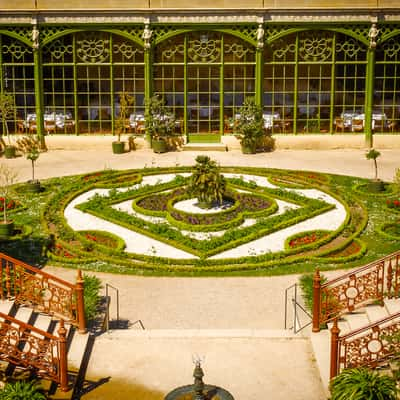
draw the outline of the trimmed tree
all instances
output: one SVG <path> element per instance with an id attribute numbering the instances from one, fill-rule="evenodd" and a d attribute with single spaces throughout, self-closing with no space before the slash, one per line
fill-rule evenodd
<path id="1" fill-rule="evenodd" d="M 378 178 L 378 174 L 377 159 L 381 154 L 380 152 L 372 148 L 366 154 L 366 158 L 369 160 L 373 160 L 374 162 L 375 175 L 374 179 L 377 180 Z"/>
<path id="2" fill-rule="evenodd" d="M 219 166 L 207 156 L 203 155 L 196 156 L 196 164 L 194 167 L 193 171 L 188 187 L 189 193 L 197 198 L 199 203 L 199 207 L 204 208 L 211 208 L 215 202 L 220 205 L 222 203 L 224 194 L 226 190 L 226 181 L 224 177 L 220 172 Z"/>

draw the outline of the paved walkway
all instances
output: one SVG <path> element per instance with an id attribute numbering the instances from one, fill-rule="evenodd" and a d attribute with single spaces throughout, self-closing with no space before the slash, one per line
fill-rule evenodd
<path id="1" fill-rule="evenodd" d="M 242 278 L 179 278 L 127 276 L 98 273 L 100 279 L 120 289 L 121 318 L 131 321 L 142 320 L 146 330 L 141 332 L 137 324 L 126 331 L 114 331 L 97 338 L 89 366 L 88 377 L 94 381 L 110 377 L 109 381 L 86 395 L 85 399 L 108 400 L 112 398 L 150 400 L 162 400 L 167 392 L 177 386 L 192 383 L 192 355 L 204 356 L 205 382 L 223 386 L 232 393 L 237 400 L 283 399 L 300 400 L 326 400 L 307 336 L 292 337 L 283 332 L 284 289 L 296 281 L 298 276 L 291 275 L 278 277 Z M 50 151 L 41 155 L 37 163 L 37 177 L 41 179 L 49 177 L 81 173 L 108 168 L 120 169 L 193 164 L 198 152 L 177 152 L 155 155 L 148 149 L 140 147 L 138 151 L 119 155 L 111 154 L 111 137 L 55 137 L 47 137 Z M 365 149 L 358 148 L 350 150 L 279 150 L 268 154 L 242 155 L 239 150 L 206 153 L 223 165 L 253 166 L 312 170 L 366 177 L 373 177 L 373 163 L 365 159 Z M 382 179 L 392 181 L 396 168 L 400 167 L 400 149 L 383 149 L 378 160 L 379 174 Z M 0 160 L 19 171 L 19 181 L 30 179 L 30 162 L 21 157 L 13 160 Z M 47 266 L 46 270 L 73 281 L 75 271 Z"/>

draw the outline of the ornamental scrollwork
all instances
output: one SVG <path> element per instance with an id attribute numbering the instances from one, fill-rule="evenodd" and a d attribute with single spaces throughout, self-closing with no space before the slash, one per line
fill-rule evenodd
<path id="1" fill-rule="evenodd" d="M 377 325 L 372 327 L 365 335 L 361 336 L 339 339 L 340 368 L 354 368 L 364 366 L 374 367 L 387 359 L 393 354 L 400 352 L 400 342 L 396 341 L 389 341 L 388 338 L 393 337 L 397 334 L 400 328 L 400 322 L 398 321 L 394 322 L 390 320 L 391 324 L 386 326 L 381 326 Z"/>
<path id="2" fill-rule="evenodd" d="M 143 51 L 137 47 L 132 45 L 125 42 L 121 42 L 123 43 L 113 44 L 113 52 L 116 54 L 121 53 L 124 58 L 129 59 L 127 60 L 133 59 L 136 54 L 143 54 Z"/>
<path id="3" fill-rule="evenodd" d="M 177 54 L 182 55 L 184 54 L 184 44 L 181 43 L 177 44 L 171 41 L 168 41 L 167 46 L 168 44 L 167 48 L 162 51 L 162 58 L 166 60 L 170 60 L 174 58 Z"/>
<path id="4" fill-rule="evenodd" d="M 237 59 L 242 59 L 248 54 L 254 53 L 254 51 L 250 48 L 242 44 L 234 43 L 232 44 L 224 44 L 224 49 L 225 53 L 230 53 L 234 55 Z"/>
<path id="5" fill-rule="evenodd" d="M 332 37 L 323 37 L 315 35 L 311 35 L 300 39 L 299 48 L 299 56 L 305 61 L 315 62 L 318 61 L 325 61 L 331 58 L 332 54 Z"/>
<path id="6" fill-rule="evenodd" d="M 6 44 L 2 46 L 2 51 L 4 55 L 10 54 L 8 55 L 12 56 L 15 60 L 21 60 L 27 54 L 32 54 L 32 50 L 30 49 L 26 46 L 21 44 L 17 44 L 16 42 L 13 42 L 7 45 Z"/>
<path id="7" fill-rule="evenodd" d="M 99 63 L 107 61 L 109 58 L 110 53 L 109 44 L 109 39 L 100 38 L 97 36 L 92 35 L 87 38 L 77 41 L 78 47 L 77 53 L 80 59 L 85 62 L 94 63 Z"/>
<path id="8" fill-rule="evenodd" d="M 351 59 L 356 59 L 359 53 L 366 52 L 365 48 L 361 46 L 359 42 L 352 38 L 348 38 L 343 42 L 337 42 L 336 45 L 336 52 L 339 53 L 344 53 L 347 58 Z"/>
<path id="9" fill-rule="evenodd" d="M 65 55 L 71 55 L 73 52 L 73 48 L 72 44 L 65 44 L 63 40 L 56 40 L 44 49 L 44 54 L 50 54 L 53 58 L 57 60 L 61 60 Z"/>
<path id="10" fill-rule="evenodd" d="M 188 48 L 188 55 L 190 59 L 194 62 L 212 62 L 219 61 L 221 56 L 221 40 L 217 39 L 209 39 L 206 34 L 202 34 L 199 39 L 190 40 Z"/>
<path id="11" fill-rule="evenodd" d="M 58 341 L 44 337 L 35 336 L 23 327 L 10 325 L 7 320 L 0 323 L 0 359 L 14 363 L 26 367 L 30 367 L 34 366 L 38 370 L 40 375 L 53 379 L 57 381 L 59 376 L 58 365 Z"/>
<path id="12" fill-rule="evenodd" d="M 284 59 L 288 53 L 294 54 L 296 51 L 296 47 L 295 43 L 288 43 L 281 39 L 274 42 L 271 45 L 271 46 L 273 53 L 274 58 L 277 59 Z"/>
<path id="13" fill-rule="evenodd" d="M 395 57 L 399 54 L 400 50 L 400 42 L 397 40 L 393 38 L 383 43 L 382 46 L 381 46 L 386 56 L 390 58 L 394 58 Z"/>

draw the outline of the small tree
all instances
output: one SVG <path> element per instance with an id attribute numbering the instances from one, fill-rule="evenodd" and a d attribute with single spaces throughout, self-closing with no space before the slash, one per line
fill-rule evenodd
<path id="1" fill-rule="evenodd" d="M 171 110 L 167 107 L 164 100 L 156 95 L 145 101 L 145 124 L 147 133 L 154 139 L 157 139 L 161 137 L 167 137 L 173 134 L 175 127 L 175 117 Z"/>
<path id="2" fill-rule="evenodd" d="M 34 172 L 35 170 L 35 161 L 39 158 L 40 154 L 40 146 L 41 144 L 38 138 L 29 136 L 17 140 L 17 147 L 19 151 L 23 152 L 28 160 L 31 160 L 32 172 L 32 182 L 36 181 L 35 180 Z"/>
<path id="3" fill-rule="evenodd" d="M 119 95 L 119 113 L 115 123 L 116 130 L 118 137 L 118 142 L 120 142 L 120 137 L 121 133 L 126 133 L 126 122 L 133 108 L 135 101 L 135 97 L 122 91 Z"/>
<path id="4" fill-rule="evenodd" d="M 17 173 L 11 168 L 4 164 L 0 164 L 0 196 L 2 197 L 3 207 L 3 221 L 5 224 L 8 222 L 7 213 L 7 202 L 11 196 L 14 191 L 12 187 L 17 177 Z"/>
<path id="5" fill-rule="evenodd" d="M 234 134 L 240 141 L 242 147 L 248 147 L 255 152 L 257 145 L 262 137 L 265 133 L 264 126 L 263 112 L 261 106 L 255 103 L 255 99 L 252 97 L 246 97 L 243 104 L 239 110 L 239 117 L 234 126 Z"/>
<path id="6" fill-rule="evenodd" d="M 7 136 L 10 147 L 11 145 L 11 141 L 9 133 L 8 124 L 8 119 L 9 119 L 14 116 L 15 112 L 15 101 L 14 97 L 11 93 L 3 92 L 1 93 L 0 94 L 0 117 Z"/>
<path id="7" fill-rule="evenodd" d="M 377 158 L 382 154 L 378 151 L 372 148 L 366 153 L 366 157 L 369 161 L 370 160 L 372 159 L 374 162 L 375 174 L 375 178 L 373 179 L 377 180 L 378 178 L 378 177 Z"/>
<path id="8" fill-rule="evenodd" d="M 226 181 L 223 175 L 220 173 L 219 168 L 215 161 L 211 160 L 208 156 L 202 155 L 196 156 L 196 165 L 194 166 L 194 170 L 189 183 L 188 190 L 190 194 L 196 196 L 198 200 L 204 207 L 211 208 L 214 201 L 215 202 L 222 203 L 224 194 L 226 190 Z"/>

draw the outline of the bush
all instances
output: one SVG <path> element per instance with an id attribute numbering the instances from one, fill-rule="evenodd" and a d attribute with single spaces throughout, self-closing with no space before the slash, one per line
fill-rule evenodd
<path id="1" fill-rule="evenodd" d="M 46 400 L 46 397 L 40 385 L 37 381 L 17 381 L 15 382 L 6 384 L 3 390 L 0 391 L 0 400 Z"/>
<path id="2" fill-rule="evenodd" d="M 313 310 L 313 280 L 314 276 L 313 272 L 308 274 L 304 274 L 300 277 L 299 281 L 300 287 L 302 291 L 305 304 L 306 308 L 311 311 Z M 321 275 L 321 284 L 325 283 L 327 280 L 326 276 Z"/>
<path id="3" fill-rule="evenodd" d="M 97 277 L 93 275 L 84 275 L 84 291 L 85 313 L 86 321 L 93 321 L 97 314 L 100 301 L 100 295 L 99 293 L 102 287 L 101 280 Z"/>
<path id="4" fill-rule="evenodd" d="M 385 375 L 381 375 L 377 372 L 364 368 L 346 369 L 332 380 L 330 385 L 331 395 L 331 400 L 396 400 L 398 391 L 396 387 L 396 382 L 392 377 Z"/>

